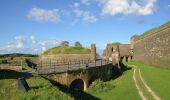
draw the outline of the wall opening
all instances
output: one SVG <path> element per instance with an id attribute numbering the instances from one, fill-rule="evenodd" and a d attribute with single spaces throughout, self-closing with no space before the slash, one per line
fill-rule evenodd
<path id="1" fill-rule="evenodd" d="M 120 58 L 120 62 L 123 62 L 124 56 L 121 56 Z"/>
<path id="2" fill-rule="evenodd" d="M 129 56 L 131 57 L 131 62 L 133 60 L 133 56 Z"/>
<path id="3" fill-rule="evenodd" d="M 126 58 L 126 62 L 128 62 L 128 56 L 126 56 L 125 60 Z"/>
<path id="4" fill-rule="evenodd" d="M 82 79 L 77 79 L 73 81 L 70 86 L 71 89 L 80 90 L 84 90 L 84 83 Z"/>

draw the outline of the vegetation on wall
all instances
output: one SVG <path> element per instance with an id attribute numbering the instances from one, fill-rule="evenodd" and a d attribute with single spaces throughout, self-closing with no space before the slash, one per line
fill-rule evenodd
<path id="1" fill-rule="evenodd" d="M 120 45 L 122 43 L 118 42 L 113 42 L 112 45 Z"/>
<path id="2" fill-rule="evenodd" d="M 155 28 L 149 30 L 140 35 L 135 35 L 131 37 L 131 39 L 134 38 L 139 37 L 137 38 L 142 38 L 150 34 L 153 34 L 157 31 L 165 27 L 166 27 L 170 26 L 170 21 L 162 25 Z"/>

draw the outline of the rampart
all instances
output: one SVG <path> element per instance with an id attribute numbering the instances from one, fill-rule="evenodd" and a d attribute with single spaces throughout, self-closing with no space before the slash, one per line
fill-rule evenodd
<path id="1" fill-rule="evenodd" d="M 133 45 L 134 51 L 134 59 L 138 61 L 140 61 L 144 63 L 149 64 L 166 68 L 170 68 L 170 26 L 166 27 L 165 27 L 158 30 L 153 33 L 150 34 L 142 38 L 134 39 L 131 40 L 131 44 Z"/>

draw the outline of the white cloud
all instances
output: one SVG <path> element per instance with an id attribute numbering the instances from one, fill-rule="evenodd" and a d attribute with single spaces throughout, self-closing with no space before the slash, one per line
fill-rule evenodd
<path id="1" fill-rule="evenodd" d="M 27 15 L 28 17 L 29 18 L 36 21 L 43 22 L 58 22 L 60 19 L 59 12 L 58 14 L 59 10 L 57 9 L 53 9 L 49 10 L 41 8 L 34 8 L 30 9 L 30 10 Z"/>
<path id="2" fill-rule="evenodd" d="M 74 3 L 73 7 L 74 7 L 73 11 L 76 15 L 78 17 L 82 18 L 84 21 L 89 22 L 96 22 L 98 20 L 96 16 L 91 13 L 90 11 L 85 11 L 80 9 L 80 7 L 79 3 Z"/>
<path id="3" fill-rule="evenodd" d="M 16 36 L 15 38 L 17 42 L 17 43 L 16 47 L 19 48 L 24 48 L 25 44 L 25 37 L 23 36 Z"/>
<path id="4" fill-rule="evenodd" d="M 90 1 L 92 0 L 81 0 L 81 4 L 82 3 L 86 5 L 90 5 Z"/>
<path id="5" fill-rule="evenodd" d="M 31 38 L 32 44 L 36 44 L 37 42 L 34 36 L 29 37 Z"/>
<path id="6" fill-rule="evenodd" d="M 153 13 L 154 12 L 156 0 L 147 0 L 147 1 L 144 5 L 140 5 L 140 4 L 136 2 L 138 0 L 105 0 L 99 3 L 102 3 L 103 6 L 102 11 L 102 15 L 109 15 L 113 16 L 117 14 L 124 14 L 128 15 L 129 14 L 144 15 L 149 15 Z"/>
<path id="7" fill-rule="evenodd" d="M 31 35 L 28 39 L 26 36 L 20 36 L 20 35 L 13 38 L 15 39 L 3 45 L 5 46 L 1 47 L 0 48 L 0 54 L 11 53 L 24 53 L 39 54 L 48 49 L 53 47 L 58 46 L 62 43 L 62 40 L 51 39 L 47 40 L 36 40 L 36 37 L 32 36 Z"/>
<path id="8" fill-rule="evenodd" d="M 58 46 L 63 42 L 61 40 L 57 40 L 53 39 L 55 40 L 51 40 L 39 41 L 38 45 L 39 43 L 40 46 L 42 51 L 48 50 L 46 49 L 53 47 Z"/>

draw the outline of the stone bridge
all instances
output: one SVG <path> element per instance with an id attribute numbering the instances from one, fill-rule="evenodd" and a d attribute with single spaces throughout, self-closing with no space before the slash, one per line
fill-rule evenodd
<path id="1" fill-rule="evenodd" d="M 69 66 L 69 69 L 68 66 L 64 67 L 65 66 L 59 67 L 60 66 L 56 67 L 57 66 L 50 68 L 42 69 L 38 69 L 39 74 L 40 74 L 46 78 L 50 80 L 54 81 L 63 85 L 71 88 L 75 88 L 83 90 L 87 90 L 87 89 L 89 86 L 94 80 L 99 78 L 100 79 L 106 81 L 106 80 L 110 80 L 112 78 L 113 68 L 114 68 L 112 63 L 108 61 L 104 60 L 98 60 L 100 61 L 93 62 L 83 65 L 84 64 L 79 64 L 79 67 L 75 65 Z"/>

